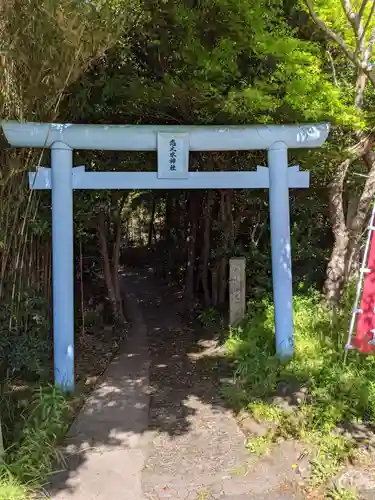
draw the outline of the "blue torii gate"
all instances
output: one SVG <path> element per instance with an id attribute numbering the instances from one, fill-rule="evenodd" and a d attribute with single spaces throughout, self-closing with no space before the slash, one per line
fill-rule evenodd
<path id="1" fill-rule="evenodd" d="M 74 276 L 73 241 L 73 189 L 192 189 L 269 188 L 272 258 L 273 292 L 275 311 L 276 352 L 281 359 L 293 356 L 294 348 L 289 200 L 289 188 L 307 188 L 309 184 L 309 172 L 300 172 L 298 166 L 288 167 L 288 148 L 309 148 L 320 147 L 329 135 L 329 124 L 250 126 L 174 126 L 152 125 L 100 125 L 25 123 L 3 121 L 2 128 L 7 140 L 12 147 L 51 148 L 51 168 L 39 167 L 36 172 L 29 174 L 30 189 L 52 189 L 53 310 L 54 360 L 55 382 L 66 391 L 74 390 Z M 158 159 L 158 172 L 87 172 L 84 167 L 73 167 L 73 149 L 96 150 L 157 151 Z M 212 151 L 257 150 L 268 150 L 268 167 L 258 167 L 256 171 L 242 172 L 189 172 L 189 151 Z"/>

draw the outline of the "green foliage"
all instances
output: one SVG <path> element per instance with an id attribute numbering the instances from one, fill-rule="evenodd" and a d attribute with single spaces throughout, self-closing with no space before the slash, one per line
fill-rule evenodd
<path id="1" fill-rule="evenodd" d="M 283 418 L 283 414 L 282 410 L 275 406 L 265 402 L 258 400 L 249 403 L 248 408 L 251 412 L 255 419 L 259 421 L 272 422 L 279 422 Z"/>
<path id="2" fill-rule="evenodd" d="M 189 0 L 177 2 L 159 1 L 145 7 L 139 25 L 134 27 L 130 38 L 127 33 L 108 58 L 86 75 L 74 94 L 69 97 L 74 103 L 71 108 L 88 119 L 101 119 L 105 116 L 106 121 L 180 123 L 261 123 L 329 119 L 351 127 L 358 124 L 359 115 L 348 99 L 348 92 L 333 83 L 326 72 L 325 59 L 318 44 L 300 38 L 285 20 L 282 1 L 278 0 L 247 1 L 227 0 L 203 1 L 193 7 Z M 83 83 L 88 92 L 82 91 Z M 97 103 L 98 94 L 102 100 Z"/>
<path id="3" fill-rule="evenodd" d="M 313 0 L 313 5 L 320 18 L 332 29 L 343 37 L 349 48 L 354 52 L 358 50 L 352 26 L 347 16 L 343 7 L 343 3 L 339 0 Z M 363 34 L 363 43 L 367 44 L 371 36 L 375 22 L 371 14 L 372 5 L 371 2 L 366 2 L 364 13 L 365 24 L 366 28 Z M 354 12 L 358 13 L 361 3 L 362 2 L 352 2 Z"/>
<path id="4" fill-rule="evenodd" d="M 327 495 L 327 499 L 332 500 L 360 500 L 360 499 L 355 489 L 339 488 L 341 489 L 335 488 L 330 488 L 328 491 Z"/>
<path id="5" fill-rule="evenodd" d="M 13 477 L 14 476 L 8 475 L 0 478 L 0 500 L 30 500 L 30 495 L 28 489 Z"/>
<path id="6" fill-rule="evenodd" d="M 22 374 L 25 378 L 46 376 L 50 372 L 51 346 L 51 339 L 48 304 L 45 299 L 33 290 L 24 290 L 16 306 L 12 298 L 7 295 L 0 305 L 0 340 L 1 368 L 6 377 Z"/>
<path id="7" fill-rule="evenodd" d="M 341 465 L 349 458 L 353 448 L 353 444 L 341 436 L 333 435 L 322 432 L 316 431 L 311 431 L 306 434 L 306 439 L 310 444 L 315 445 L 318 450 L 311 462 L 312 469 L 311 473 L 310 482 L 311 486 L 319 486 L 326 483 L 330 479 L 335 476 Z"/>
<path id="8" fill-rule="evenodd" d="M 21 3 L 14 0 L 10 0 L 0 5 L 0 16 L 3 21 L 0 26 L 1 41 L 0 46 L 3 57 L 2 62 L 0 104 L 4 117 L 25 120 L 56 119 L 62 95 L 68 85 L 75 81 L 86 69 L 87 65 L 115 43 L 120 30 L 124 32 L 129 23 L 133 23 L 139 11 L 132 0 L 121 1 L 79 2 L 72 0 L 62 0 L 58 2 L 41 2 L 37 0 L 27 0 Z"/>
<path id="9" fill-rule="evenodd" d="M 336 427 L 344 422 L 364 422 L 375 418 L 375 384 L 373 378 L 375 360 L 371 358 L 363 359 L 358 353 L 351 353 L 345 365 L 343 361 L 351 299 L 351 293 L 347 292 L 346 306 L 334 316 L 323 304 L 319 294 L 311 291 L 308 296 L 298 296 L 294 298 L 296 354 L 293 359 L 286 363 L 282 363 L 276 359 L 274 350 L 273 309 L 271 303 L 266 300 L 261 304 L 252 303 L 249 307 L 250 315 L 244 327 L 232 330 L 227 343 L 228 352 L 235 364 L 234 376 L 236 391 L 241 394 L 243 404 L 259 421 L 271 421 L 277 424 L 274 431 L 268 437 L 269 442 L 280 436 L 285 437 L 292 436 L 309 442 L 318 451 L 312 463 L 312 484 L 317 485 L 322 483 L 336 472 L 338 468 L 352 452 L 353 443 L 335 432 Z M 308 389 L 308 397 L 293 414 L 287 414 L 270 403 L 269 397 L 274 394 L 279 383 L 296 382 Z"/>
<path id="10" fill-rule="evenodd" d="M 69 403 L 62 393 L 56 387 L 38 388 L 34 393 L 31 401 L 22 414 L 23 422 L 23 428 L 18 440 L 7 450 L 5 460 L 0 466 L 0 499 L 6 498 L 6 494 L 13 495 L 8 497 L 17 500 L 28 498 L 28 492 L 43 485 L 57 460 L 62 460 L 57 448 L 58 441 L 65 435 L 68 428 L 70 413 Z"/>
<path id="11" fill-rule="evenodd" d="M 246 446 L 248 450 L 252 453 L 256 454 L 257 456 L 261 456 L 266 454 L 270 451 L 271 443 L 269 438 L 266 434 L 266 436 L 259 436 L 255 438 L 248 441 Z"/>
<path id="12" fill-rule="evenodd" d="M 198 315 L 198 319 L 202 324 L 205 328 L 207 328 L 211 327 L 219 321 L 220 315 L 217 309 L 213 307 L 210 307 L 205 309 Z"/>

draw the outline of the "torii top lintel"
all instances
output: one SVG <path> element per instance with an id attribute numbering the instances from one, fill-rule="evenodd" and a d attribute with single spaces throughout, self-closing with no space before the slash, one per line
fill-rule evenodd
<path id="1" fill-rule="evenodd" d="M 158 150 L 157 141 L 158 133 L 186 133 L 189 137 L 189 151 L 217 151 L 269 149 L 276 142 L 283 142 L 287 148 L 311 148 L 320 147 L 327 138 L 331 126 L 327 123 L 292 125 L 216 126 L 133 125 L 104 125 L 29 123 L 22 123 L 14 121 L 2 121 L 1 125 L 6 138 L 10 145 L 14 147 L 49 148 L 54 142 L 61 142 L 73 149 L 141 151 L 154 151 Z"/>

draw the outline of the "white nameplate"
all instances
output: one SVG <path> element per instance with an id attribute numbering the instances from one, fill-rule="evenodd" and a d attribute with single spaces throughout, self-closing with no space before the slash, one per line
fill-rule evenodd
<path id="1" fill-rule="evenodd" d="M 158 133 L 157 141 L 158 171 L 158 178 L 169 179 L 184 179 L 188 178 L 189 164 L 189 134 L 185 133 Z"/>

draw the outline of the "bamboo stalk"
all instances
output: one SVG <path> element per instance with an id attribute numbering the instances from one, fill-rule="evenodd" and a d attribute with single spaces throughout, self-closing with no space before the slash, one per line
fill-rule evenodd
<path id="1" fill-rule="evenodd" d="M 82 335 L 84 338 L 85 334 L 85 324 L 84 303 L 84 295 L 83 274 L 83 262 L 82 241 L 82 236 L 80 236 L 79 246 L 80 256 L 80 281 L 81 301 L 81 306 L 82 326 Z"/>

